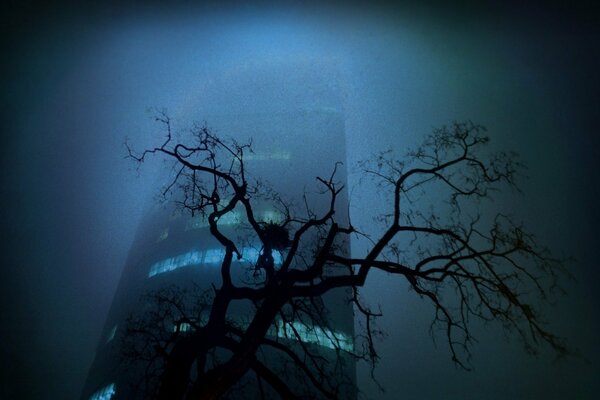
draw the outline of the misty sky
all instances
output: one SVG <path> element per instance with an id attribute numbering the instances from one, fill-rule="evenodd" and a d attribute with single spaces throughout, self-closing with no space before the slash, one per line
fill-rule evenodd
<path id="1" fill-rule="evenodd" d="M 391 147 L 400 154 L 440 124 L 469 119 L 488 127 L 494 148 L 517 151 L 528 168 L 522 195 L 500 196 L 494 204 L 518 217 L 559 256 L 575 256 L 568 296 L 546 311 L 548 324 L 585 356 L 556 363 L 546 352 L 538 358 L 526 357 L 516 339 L 508 341 L 495 325 L 474 328 L 480 342 L 473 348 L 472 373 L 455 369 L 442 339 L 435 346 L 427 332 L 432 310 L 402 283 L 377 273 L 370 278 L 364 293 L 371 305 L 381 304 L 384 314 L 379 326 L 388 334 L 378 345 L 382 359 L 376 375 L 387 392 L 379 393 L 362 365 L 358 380 L 366 399 L 593 398 L 600 361 L 597 258 L 598 182 L 600 96 L 598 24 L 588 11 L 557 8 L 470 8 L 325 6 L 293 5 L 162 6 L 136 4 L 124 7 L 39 8 L 29 2 L 5 18 L 2 112 L 2 259 L 0 280 L 0 397 L 26 399 L 73 399 L 79 396 L 144 205 L 155 194 L 152 164 L 137 172 L 125 157 L 124 141 L 126 136 L 139 147 L 155 144 L 161 135 L 150 108 L 164 108 L 182 124 L 220 113 L 285 111 L 297 106 L 320 107 L 318 91 L 305 89 L 303 79 L 320 71 L 340 93 L 346 125 L 350 188 L 359 183 L 352 166 L 374 152 Z M 371 219 L 361 210 L 385 210 L 382 198 L 357 187 L 351 200 L 356 223 L 367 227 Z"/>

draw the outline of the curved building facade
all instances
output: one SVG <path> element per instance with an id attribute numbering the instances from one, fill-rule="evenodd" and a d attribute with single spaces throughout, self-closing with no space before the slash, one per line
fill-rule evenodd
<path id="1" fill-rule="evenodd" d="M 149 294 L 176 288 L 198 293 L 219 285 L 221 263 L 224 251 L 210 233 L 206 221 L 200 216 L 195 216 L 167 207 L 156 206 L 144 216 L 129 254 L 82 396 L 82 400 L 116 400 L 145 398 L 144 387 L 151 378 L 141 362 L 132 363 L 127 354 L 132 327 L 132 316 L 143 319 L 149 307 Z M 267 183 L 292 203 L 304 204 L 305 198 L 314 212 L 326 210 L 329 205 L 329 197 L 315 194 L 315 176 L 330 176 L 337 162 L 346 160 L 343 115 L 334 108 L 321 108 L 290 112 L 259 114 L 216 115 L 207 119 L 209 126 L 219 134 L 230 135 L 241 141 L 252 136 L 254 152 L 246 155 L 246 166 L 251 175 Z M 341 398 L 349 399 L 356 398 L 355 364 L 348 352 L 353 350 L 354 330 L 353 310 L 346 290 L 340 289 L 324 296 L 322 300 L 326 310 L 325 323 L 306 324 L 302 321 L 275 321 L 268 335 L 291 346 L 302 346 L 335 366 L 331 370 L 332 378 L 339 380 Z M 307 385 L 293 373 L 294 366 L 280 356 L 261 351 L 265 363 L 288 372 L 290 385 L 303 398 L 312 398 Z M 247 277 L 261 250 L 250 241 L 242 246 L 243 259 L 238 263 L 236 278 L 241 285 Z M 218 221 L 224 232 L 232 236 L 245 234 L 243 213 L 235 210 Z M 277 222 L 283 217 L 267 200 L 254 205 L 257 219 L 264 222 Z M 258 391 L 266 392 L 251 378 L 231 393 L 229 398 L 259 398 Z M 191 328 L 185 321 L 172 318 L 160 327 L 166 332 L 182 333 Z M 348 201 L 344 190 L 340 195 L 336 219 L 344 224 Z M 240 327 L 244 325 L 244 305 L 233 307 L 233 318 L 239 318 Z M 346 184 L 345 167 L 338 167 L 336 176 L 339 183 Z M 349 253 L 349 243 L 341 243 L 345 250 Z M 282 256 L 274 253 L 276 265 Z"/>

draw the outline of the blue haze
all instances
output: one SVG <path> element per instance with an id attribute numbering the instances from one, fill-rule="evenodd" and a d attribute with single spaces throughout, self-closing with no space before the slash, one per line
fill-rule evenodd
<path id="1" fill-rule="evenodd" d="M 584 15 L 568 14 L 561 20 L 559 10 L 455 10 L 420 7 L 382 7 L 286 5 L 276 6 L 193 6 L 107 8 L 61 11 L 23 20 L 30 25 L 13 27 L 3 79 L 2 211 L 1 358 L 0 398 L 67 399 L 78 398 L 144 204 L 155 192 L 153 180 L 160 163 L 148 165 L 137 172 L 125 157 L 123 142 L 127 136 L 139 149 L 157 143 L 161 133 L 148 108 L 164 108 L 182 126 L 220 112 L 283 112 L 290 103 L 319 108 L 320 92 L 303 87 L 303 79 L 324 70 L 322 90 L 340 93 L 346 120 L 348 166 L 390 146 L 400 154 L 440 124 L 468 119 L 488 127 L 495 148 L 518 151 L 528 168 L 523 195 L 500 196 L 493 204 L 522 218 L 557 254 L 577 257 L 572 269 L 577 281 L 566 283 L 571 294 L 546 311 L 550 328 L 567 338 L 586 357 L 557 362 L 546 352 L 537 358 L 527 358 L 516 340 L 506 341 L 495 325 L 474 328 L 480 342 L 474 347 L 473 373 L 456 369 L 442 340 L 435 347 L 427 332 L 432 310 L 400 281 L 374 273 L 363 294 L 373 306 L 381 304 L 384 314 L 379 326 L 388 334 L 378 345 L 382 358 L 376 375 L 387 391 L 381 394 L 370 380 L 367 366 L 359 366 L 359 384 L 367 399 L 531 399 L 594 398 L 600 353 L 597 336 L 599 322 L 595 244 L 600 218 L 597 205 L 600 101 L 598 75 L 598 30 L 590 27 Z M 371 222 L 361 210 L 385 211 L 384 200 L 358 185 L 358 176 L 350 174 L 354 223 L 369 229 Z M 359 242 L 352 251 L 365 251 Z"/>

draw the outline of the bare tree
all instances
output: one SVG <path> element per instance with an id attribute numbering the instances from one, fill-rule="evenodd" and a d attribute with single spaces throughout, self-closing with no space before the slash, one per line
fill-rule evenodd
<path id="1" fill-rule="evenodd" d="M 483 127 L 468 123 L 455 123 L 437 130 L 400 160 L 387 151 L 360 164 L 361 172 L 391 196 L 386 214 L 377 216 L 383 227 L 379 234 L 368 236 L 337 217 L 338 197 L 344 187 L 336 181 L 336 169 L 327 176 L 316 178 L 330 207 L 322 212 L 291 207 L 279 196 L 249 178 L 245 157 L 252 152 L 252 144 L 218 137 L 206 127 L 193 128 L 191 144 L 174 142 L 169 116 L 161 113 L 157 118 L 166 128 L 166 139 L 160 146 L 137 154 L 128 147 L 129 156 L 140 164 L 153 154 L 172 160 L 176 174 L 163 193 L 181 192 L 180 205 L 190 213 L 206 215 L 211 233 L 225 250 L 220 270 L 222 284 L 209 292 L 191 293 L 170 289 L 152 295 L 161 305 L 145 317 L 132 321 L 129 333 L 138 345 L 129 347 L 138 359 L 144 359 L 156 385 L 148 388 L 160 399 L 214 399 L 223 397 L 253 373 L 260 391 L 264 395 L 263 383 L 284 399 L 308 396 L 339 398 L 344 382 L 332 378 L 339 362 L 345 358 L 361 358 L 375 364 L 378 358 L 373 341 L 373 318 L 378 315 L 361 302 L 360 291 L 372 270 L 381 270 L 406 281 L 412 290 L 435 307 L 433 327 L 441 327 L 453 361 L 467 369 L 472 339 L 469 320 L 498 321 L 517 332 L 531 353 L 544 343 L 561 355 L 568 353 L 564 342 L 543 328 L 535 303 L 549 299 L 563 271 L 563 263 L 534 241 L 534 237 L 502 213 L 491 218 L 479 210 L 482 202 L 493 198 L 495 191 L 516 187 L 514 182 L 521 167 L 512 153 L 485 153 L 488 140 Z M 337 288 L 347 288 L 351 302 L 364 323 L 364 331 L 358 333 L 354 346 L 348 346 L 330 330 L 325 331 L 340 357 L 327 361 L 302 340 L 301 327 L 327 326 L 326 310 L 320 297 Z M 240 240 L 224 231 L 219 221 L 240 206 L 253 238 L 261 244 L 261 252 L 245 284 L 234 283 L 231 266 L 242 257 Z M 265 362 L 260 355 L 265 349 L 291 364 L 298 375 L 290 380 L 304 379 L 310 394 L 300 392 L 277 367 Z M 280 222 L 258 221 L 254 213 L 257 201 L 275 203 L 286 217 Z M 350 256 L 341 245 L 354 235 L 371 241 L 366 254 Z M 231 318 L 232 303 L 245 301 L 254 305 L 245 322 Z M 283 329 L 294 341 L 277 340 L 272 330 Z M 275 251 L 282 255 L 280 266 L 274 262 Z M 174 330 L 162 325 L 169 320 Z M 149 331 L 149 320 L 157 329 Z"/>

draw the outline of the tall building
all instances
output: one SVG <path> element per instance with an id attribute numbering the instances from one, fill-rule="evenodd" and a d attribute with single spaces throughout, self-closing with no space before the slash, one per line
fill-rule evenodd
<path id="1" fill-rule="evenodd" d="M 220 277 L 219 266 L 225 251 L 210 234 L 207 221 L 201 216 L 178 211 L 168 205 L 154 207 L 147 212 L 139 228 L 104 328 L 101 340 L 82 395 L 82 400 L 115 400 L 143 398 L 144 375 L 149 373 L 138 363 L 131 363 L 124 355 L 133 315 L 143 319 L 150 300 L 148 294 L 174 287 L 197 292 L 219 285 Z M 329 207 L 329 196 L 315 193 L 315 177 L 330 175 L 338 161 L 345 161 L 344 119 L 338 109 L 321 107 L 266 114 L 215 115 L 207 119 L 208 125 L 219 134 L 232 136 L 241 141 L 252 137 L 254 152 L 246 154 L 246 165 L 251 177 L 267 183 L 291 202 L 304 207 L 304 198 L 316 213 Z M 348 301 L 349 293 L 342 288 L 323 297 L 327 312 L 324 324 L 307 324 L 297 320 L 287 324 L 277 320 L 268 335 L 292 346 L 305 345 L 325 360 L 342 362 L 330 370 L 332 376 L 340 381 L 342 398 L 356 398 L 355 362 L 342 350 L 352 350 L 354 337 L 354 321 L 352 307 Z M 261 250 L 256 243 L 249 241 L 242 247 L 243 259 L 235 269 L 234 279 L 241 283 L 247 277 Z M 225 233 L 232 235 L 244 235 L 244 218 L 242 212 L 235 210 L 222 218 L 219 223 Z M 277 222 L 283 217 L 271 202 L 265 200 L 255 203 L 257 220 Z M 258 398 L 258 386 L 251 378 L 231 393 L 230 398 Z M 179 334 L 190 328 L 189 324 L 168 320 L 160 327 L 167 333 Z M 336 217 L 339 222 L 347 222 L 347 191 L 340 194 Z M 280 363 L 282 369 L 290 370 L 281 356 L 264 352 L 260 356 L 270 365 Z M 302 395 L 307 386 L 294 373 L 290 373 L 291 384 Z M 238 318 L 243 326 L 244 305 L 232 307 L 232 318 Z M 346 171 L 344 165 L 337 170 L 337 181 L 346 184 Z M 349 253 L 349 243 L 340 243 L 344 250 Z M 281 255 L 274 253 L 275 264 Z M 299 334 L 303 343 L 295 343 Z"/>

